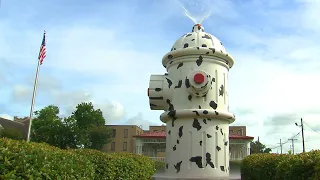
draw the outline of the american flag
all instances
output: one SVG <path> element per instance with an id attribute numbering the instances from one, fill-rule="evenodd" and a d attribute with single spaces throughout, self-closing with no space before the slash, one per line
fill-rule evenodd
<path id="1" fill-rule="evenodd" d="M 41 45 L 39 54 L 38 59 L 40 63 L 41 66 L 43 62 L 43 61 L 46 56 L 46 42 L 45 37 L 46 33 L 44 30 L 43 39 Z"/>

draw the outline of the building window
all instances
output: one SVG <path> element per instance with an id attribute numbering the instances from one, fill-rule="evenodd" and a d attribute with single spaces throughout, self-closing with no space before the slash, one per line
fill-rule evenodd
<path id="1" fill-rule="evenodd" d="M 128 129 L 124 129 L 124 138 L 128 138 Z"/>
<path id="2" fill-rule="evenodd" d="M 158 130 L 153 130 L 153 132 L 158 132 Z"/>
<path id="3" fill-rule="evenodd" d="M 123 151 L 127 151 L 127 142 L 124 142 L 123 145 Z"/>
<path id="4" fill-rule="evenodd" d="M 242 130 L 237 130 L 237 135 L 242 135 Z"/>
<path id="5" fill-rule="evenodd" d="M 116 136 L 116 129 L 113 129 L 112 136 L 112 138 L 115 138 Z"/>
<path id="6" fill-rule="evenodd" d="M 165 152 L 165 148 L 160 148 L 156 150 L 158 151 L 156 152 Z"/>
<path id="7" fill-rule="evenodd" d="M 115 142 L 112 142 L 111 145 L 111 151 L 115 151 Z"/>

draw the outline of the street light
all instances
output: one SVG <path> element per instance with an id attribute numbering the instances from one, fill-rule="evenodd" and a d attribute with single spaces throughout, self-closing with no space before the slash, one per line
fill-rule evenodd
<path id="1" fill-rule="evenodd" d="M 301 117 L 301 124 L 295 123 L 296 126 L 301 127 L 302 136 L 303 148 L 303 152 L 305 152 L 305 145 L 304 138 L 304 134 L 303 121 Z"/>

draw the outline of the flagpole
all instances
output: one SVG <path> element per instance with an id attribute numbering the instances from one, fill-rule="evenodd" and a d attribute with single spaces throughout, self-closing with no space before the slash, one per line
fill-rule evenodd
<path id="1" fill-rule="evenodd" d="M 40 68 L 40 61 L 38 58 L 38 63 L 36 73 L 34 84 L 32 99 L 30 111 L 29 121 L 29 125 L 27 135 L 27 142 L 31 141 L 30 140 L 31 129 L 32 123 L 33 113 L 35 101 L 37 87 L 38 81 L 39 72 Z"/>
<path id="2" fill-rule="evenodd" d="M 34 84 L 32 99 L 30 111 L 29 122 L 27 134 L 27 138 L 26 141 L 29 142 L 30 140 L 31 129 L 32 123 L 33 114 L 35 101 L 37 86 L 38 82 L 38 78 L 41 64 L 42 64 L 44 57 L 45 59 L 46 54 L 46 50 L 45 45 L 46 45 L 45 41 L 45 37 L 46 31 L 44 31 L 43 37 L 39 53 L 38 59 L 38 63 L 36 73 Z"/>

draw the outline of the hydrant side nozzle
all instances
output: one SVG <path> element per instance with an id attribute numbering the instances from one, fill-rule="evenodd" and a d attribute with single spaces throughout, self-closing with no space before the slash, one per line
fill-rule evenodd
<path id="1" fill-rule="evenodd" d="M 167 85 L 167 81 L 168 77 L 167 75 L 151 75 L 150 80 L 148 91 L 148 95 L 149 99 L 150 107 L 151 110 L 167 110 L 168 108 L 167 99 L 171 99 L 169 98 L 170 94 L 169 89 Z"/>

